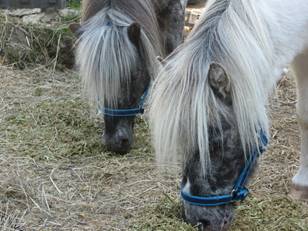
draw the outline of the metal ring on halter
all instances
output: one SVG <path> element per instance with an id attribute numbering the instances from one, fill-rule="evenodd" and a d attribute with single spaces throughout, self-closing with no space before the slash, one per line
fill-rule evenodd
<path id="1" fill-rule="evenodd" d="M 240 174 L 235 183 L 232 191 L 230 194 L 220 195 L 214 195 L 194 196 L 189 193 L 184 191 L 184 185 L 182 186 L 181 191 L 181 196 L 183 200 L 193 205 L 205 207 L 212 207 L 224 205 L 229 204 L 236 202 L 242 201 L 249 195 L 249 190 L 245 187 L 248 178 L 257 159 L 266 149 L 269 140 L 267 135 L 262 129 L 259 134 L 259 147 L 252 152 L 249 158 L 246 162 L 244 167 Z"/>

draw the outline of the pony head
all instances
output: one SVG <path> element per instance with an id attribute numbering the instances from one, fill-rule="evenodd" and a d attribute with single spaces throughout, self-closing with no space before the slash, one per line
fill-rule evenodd
<path id="1" fill-rule="evenodd" d="M 129 152 L 133 143 L 133 134 L 135 114 L 129 116 L 125 114 L 114 116 L 107 113 L 104 113 L 106 109 L 111 110 L 128 110 L 139 107 L 140 100 L 148 87 L 159 66 L 156 56 L 161 55 L 160 41 L 158 35 L 155 15 L 153 10 L 147 1 L 143 2 L 135 1 L 133 3 L 134 7 L 128 5 L 124 1 L 115 3 L 111 6 L 107 5 L 94 16 L 84 23 L 80 30 L 80 35 L 77 52 L 77 61 L 81 74 L 85 91 L 91 101 L 95 104 L 99 111 L 103 112 L 105 124 L 105 130 L 103 138 L 108 150 L 122 154 Z M 140 12 L 134 12 L 140 9 Z M 139 16 L 139 22 L 136 22 Z"/>
<path id="2" fill-rule="evenodd" d="M 210 65 L 208 76 L 208 91 L 210 92 L 213 104 L 211 107 L 217 107 L 218 110 L 213 110 L 207 117 L 207 144 L 202 144 L 207 146 L 208 154 L 204 160 L 200 161 L 203 158 L 201 149 L 196 147 L 190 150 L 185 160 L 185 164 L 182 181 L 183 189 L 187 194 L 205 197 L 209 195 L 230 195 L 241 170 L 245 164 L 245 155 L 241 143 L 240 133 L 237 124 L 236 117 L 233 106 L 231 80 L 221 66 L 217 62 Z M 183 200 L 185 220 L 190 223 L 198 226 L 203 230 L 209 230 L 214 231 L 227 230 L 231 223 L 234 213 L 234 204 L 231 203 L 226 205 L 205 207 L 193 204 Z"/>

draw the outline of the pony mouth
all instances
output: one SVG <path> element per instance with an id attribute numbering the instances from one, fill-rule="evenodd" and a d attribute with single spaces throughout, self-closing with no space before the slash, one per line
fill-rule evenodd
<path id="1" fill-rule="evenodd" d="M 108 151 L 109 151 L 122 155 L 126 154 L 130 152 L 131 148 L 132 145 L 128 143 L 126 144 L 121 146 L 109 144 L 106 145 Z"/>

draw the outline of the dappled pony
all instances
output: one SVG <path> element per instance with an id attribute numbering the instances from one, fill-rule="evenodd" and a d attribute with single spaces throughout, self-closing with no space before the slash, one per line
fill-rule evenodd
<path id="1" fill-rule="evenodd" d="M 125 153 L 129 151 L 133 142 L 133 130 L 135 115 L 143 113 L 143 106 L 151 80 L 155 78 L 160 67 L 157 57 L 163 57 L 175 49 L 182 41 L 182 34 L 184 26 L 184 8 L 182 4 L 186 4 L 186 0 L 135 0 L 131 1 L 125 0 L 84 0 L 83 4 L 81 29 L 78 25 L 71 26 L 79 36 L 77 51 L 77 61 L 85 90 L 90 99 L 99 109 L 104 116 L 105 124 L 104 139 L 108 149 L 120 153 Z"/>
<path id="2" fill-rule="evenodd" d="M 298 199 L 308 199 L 308 4 L 307 0 L 292 1 L 288 0 L 209 0 L 201 19 L 185 42 L 167 59 L 164 68 L 155 81 L 151 98 L 150 116 L 154 142 L 158 161 L 183 161 L 182 195 L 186 220 L 193 224 L 200 224 L 201 229 L 215 231 L 228 229 L 234 213 L 234 202 L 242 200 L 247 196 L 246 182 L 254 168 L 257 158 L 264 150 L 268 142 L 269 133 L 268 100 L 285 66 L 293 62 L 297 78 L 298 102 L 298 119 L 301 130 L 302 139 L 300 168 L 293 180 L 293 196 Z"/>

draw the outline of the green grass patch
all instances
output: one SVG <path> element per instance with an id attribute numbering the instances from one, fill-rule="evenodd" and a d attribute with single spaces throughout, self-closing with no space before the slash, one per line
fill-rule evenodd
<path id="1" fill-rule="evenodd" d="M 49 99 L 30 106 L 26 106 L 22 104 L 17 107 L 18 111 L 6 117 L 4 122 L 6 133 L 6 138 L 10 149 L 22 156 L 29 156 L 33 158 L 46 160 L 53 159 L 70 158 L 76 156 L 93 156 L 101 154 L 107 155 L 114 155 L 108 152 L 102 142 L 103 126 L 102 121 L 90 115 L 89 108 L 87 103 L 78 98 L 73 100 L 68 99 L 56 100 Z M 143 120 L 138 117 L 135 128 L 136 132 L 135 143 L 133 149 L 129 155 L 135 157 L 142 158 L 148 160 L 154 160 L 150 139 L 148 135 L 148 124 Z M 37 97 L 41 97 L 44 91 L 40 88 L 35 88 L 33 94 Z"/>
<path id="2" fill-rule="evenodd" d="M 81 5 L 81 1 L 79 0 L 68 0 L 67 3 L 67 7 L 75 9 L 80 9 Z"/>
<path id="3" fill-rule="evenodd" d="M 278 231 L 308 231 L 307 216 L 303 211 L 305 209 L 303 205 L 295 202 L 285 196 L 273 196 L 270 198 L 255 198 L 251 197 L 248 199 L 238 207 L 237 212 L 236 219 L 233 225 L 231 230 L 238 231 L 246 230 L 257 231 Z"/>
<path id="4" fill-rule="evenodd" d="M 189 225 L 184 222 L 182 218 L 182 211 L 181 206 L 179 201 L 172 199 L 167 195 L 156 204 L 150 206 L 140 213 L 136 220 L 129 230 L 133 231 L 192 231 L 197 230 L 190 225 Z"/>
<path id="5" fill-rule="evenodd" d="M 82 155 L 83 156 L 96 155 L 101 153 L 104 149 L 101 140 L 102 129 L 99 123 L 90 116 L 87 105 L 80 100 L 46 100 L 32 107 L 25 108 L 21 107 L 19 111 L 13 115 L 7 117 L 5 123 L 6 125 L 7 139 L 11 149 L 23 156 L 30 156 L 36 159 L 46 159 L 44 160 L 63 158 Z"/>

